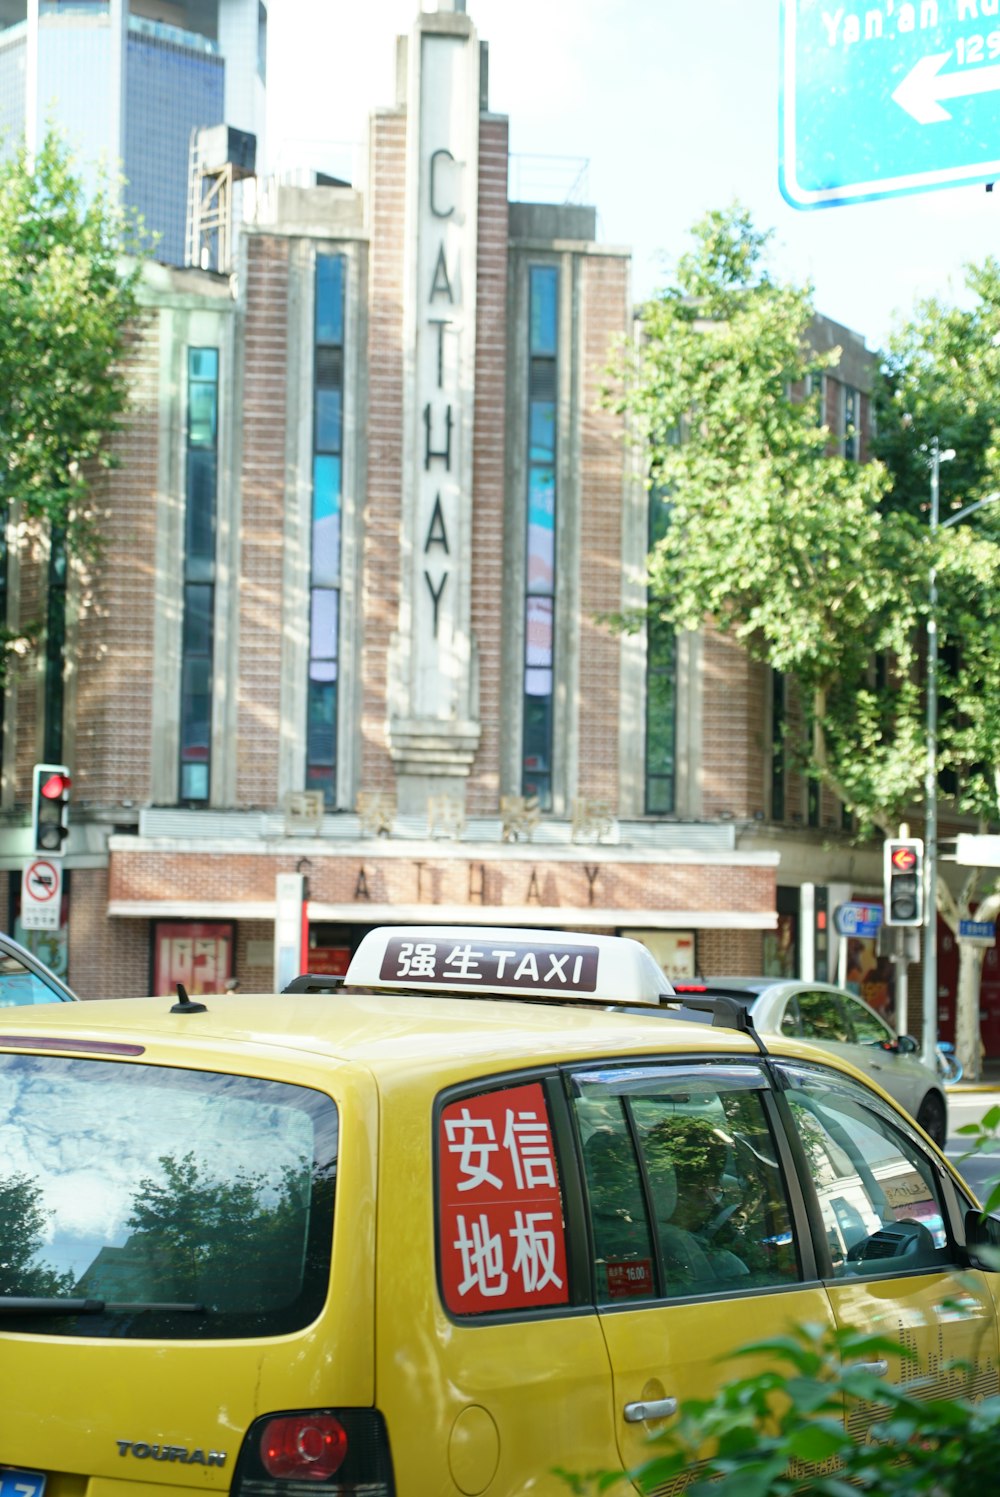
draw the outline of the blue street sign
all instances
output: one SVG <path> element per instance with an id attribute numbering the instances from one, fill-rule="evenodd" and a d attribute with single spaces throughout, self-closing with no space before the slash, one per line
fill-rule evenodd
<path id="1" fill-rule="evenodd" d="M 871 939 L 876 937 L 883 922 L 882 906 L 860 903 L 843 903 L 834 909 L 834 925 L 840 935 Z"/>
<path id="2" fill-rule="evenodd" d="M 791 206 L 808 209 L 1000 179 L 1000 14 L 993 0 L 783 0 L 779 184 Z"/>
<path id="3" fill-rule="evenodd" d="M 996 926 L 994 922 L 986 922 L 970 920 L 960 920 L 959 927 L 959 939 L 989 946 L 994 945 L 996 938 Z"/>

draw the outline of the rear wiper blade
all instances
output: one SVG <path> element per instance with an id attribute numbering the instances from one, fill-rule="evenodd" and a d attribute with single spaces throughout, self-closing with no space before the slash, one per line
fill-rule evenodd
<path id="1" fill-rule="evenodd" d="M 97 1315 L 107 1313 L 125 1314 L 152 1311 L 167 1313 L 199 1314 L 206 1312 L 207 1307 L 202 1303 L 145 1301 L 137 1302 L 116 1302 L 90 1298 L 0 1296 L 0 1317 L 22 1315 Z"/>

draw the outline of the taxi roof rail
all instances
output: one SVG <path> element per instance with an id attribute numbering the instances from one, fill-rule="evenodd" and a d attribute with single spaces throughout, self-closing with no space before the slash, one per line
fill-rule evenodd
<path id="1" fill-rule="evenodd" d="M 331 993 L 336 991 L 344 985 L 344 979 L 343 975 L 321 974 L 314 974 L 304 973 L 294 978 L 281 990 L 285 994 L 294 994 L 301 993 L 306 994 Z"/>
<path id="2" fill-rule="evenodd" d="M 769 1053 L 755 1025 L 748 1007 L 737 999 L 724 995 L 710 997 L 697 996 L 691 993 L 678 993 L 667 998 L 666 1003 L 677 1010 L 680 1016 L 685 1011 L 711 1014 L 712 1026 L 726 1028 L 749 1034 L 753 1039 L 760 1053 L 765 1055 Z"/>

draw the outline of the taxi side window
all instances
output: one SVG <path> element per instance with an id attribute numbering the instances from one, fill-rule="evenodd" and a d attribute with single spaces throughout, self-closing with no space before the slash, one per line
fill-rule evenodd
<path id="1" fill-rule="evenodd" d="M 576 1077 L 576 1114 L 582 1142 L 598 1300 L 603 1303 L 721 1293 L 794 1281 L 800 1276 L 790 1208 L 765 1110 L 760 1073 L 750 1067 L 696 1074 L 663 1069 L 646 1073 Z"/>
<path id="2" fill-rule="evenodd" d="M 597 1112 L 595 1125 L 584 1140 L 583 1155 L 599 1289 L 608 1298 L 649 1298 L 655 1293 L 651 1232 L 640 1168 L 623 1100 L 618 1098 L 608 1102 L 607 1111 Z"/>
<path id="3" fill-rule="evenodd" d="M 903 1273 L 955 1263 L 956 1259 L 946 1226 L 947 1216 L 937 1170 L 920 1145 L 848 1079 L 789 1065 L 781 1067 L 791 1084 L 786 1096 L 804 1155 L 805 1168 L 815 1191 L 835 1278 Z"/>

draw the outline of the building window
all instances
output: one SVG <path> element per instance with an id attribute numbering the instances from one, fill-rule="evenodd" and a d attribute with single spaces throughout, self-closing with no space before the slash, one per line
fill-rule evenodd
<path id="1" fill-rule="evenodd" d="M 344 257 L 337 255 L 317 255 L 315 277 L 313 484 L 311 527 L 310 611 L 305 788 L 322 791 L 326 805 L 335 804 L 336 782 L 337 698 L 341 559 L 342 443 L 344 336 Z"/>
<path id="2" fill-rule="evenodd" d="M 645 754 L 645 811 L 647 815 L 670 814 L 675 810 L 676 726 L 676 635 L 672 627 L 657 615 L 654 597 L 647 595 L 651 606 L 647 626 Z M 653 488 L 650 492 L 648 511 L 648 548 L 651 553 L 665 533 L 669 517 L 669 508 L 662 490 Z"/>
<path id="3" fill-rule="evenodd" d="M 858 461 L 860 457 L 860 409 L 861 399 L 859 390 L 844 385 L 842 394 L 843 410 L 843 456 L 849 460 Z"/>
<path id="4" fill-rule="evenodd" d="M 47 589 L 44 694 L 44 757 L 47 762 L 58 763 L 62 760 L 65 684 L 66 605 L 67 595 L 67 557 L 64 529 L 54 526 L 51 531 Z"/>
<path id="5" fill-rule="evenodd" d="M 257 56 L 257 71 L 262 82 L 266 84 L 267 70 L 267 51 L 268 15 L 266 5 L 259 0 L 258 9 Z"/>
<path id="6" fill-rule="evenodd" d="M 525 612 L 524 700 L 522 794 L 537 797 L 542 810 L 552 809 L 556 516 L 557 491 L 556 476 L 558 364 L 558 269 L 550 266 L 535 266 L 530 269 L 529 313 L 527 552 Z"/>
<path id="7" fill-rule="evenodd" d="M 772 670 L 771 675 L 771 818 L 775 823 L 784 821 L 786 814 L 787 753 L 785 740 L 787 719 L 786 680 L 782 673 Z"/>
<path id="8" fill-rule="evenodd" d="M 218 461 L 218 421 L 219 357 L 217 348 L 192 348 L 188 350 L 186 488 L 184 547 L 184 588 L 181 661 L 180 764 L 180 800 L 187 803 L 206 803 L 210 795 L 212 679 L 216 564 L 216 524 Z"/>
<path id="9" fill-rule="evenodd" d="M 821 787 L 820 782 L 814 774 L 809 774 L 806 781 L 807 797 L 807 825 L 811 828 L 818 828 L 820 824 L 821 796 Z"/>

